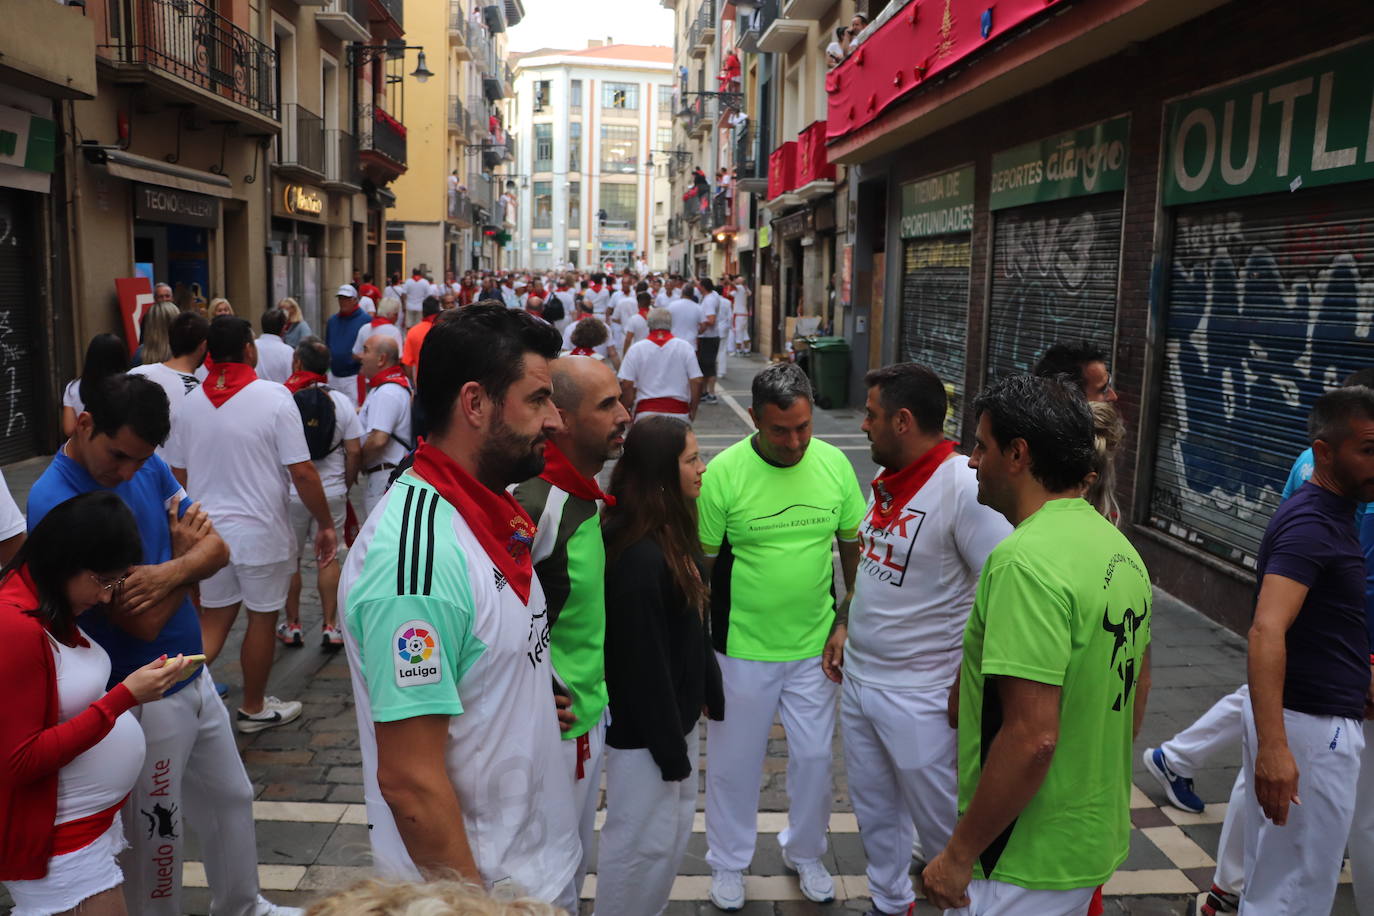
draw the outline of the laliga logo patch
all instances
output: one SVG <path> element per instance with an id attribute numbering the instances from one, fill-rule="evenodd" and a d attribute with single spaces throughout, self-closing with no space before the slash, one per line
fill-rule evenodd
<path id="1" fill-rule="evenodd" d="M 395 684 L 399 687 L 405 687 L 439 683 L 441 679 L 442 650 L 439 638 L 432 625 L 423 620 L 411 620 L 398 627 L 394 635 L 395 654 L 394 659 Z"/>
<path id="2" fill-rule="evenodd" d="M 528 524 L 525 520 L 519 517 L 513 517 L 509 523 L 512 531 L 507 547 L 511 556 L 517 559 L 531 550 L 534 541 L 535 529 Z"/>

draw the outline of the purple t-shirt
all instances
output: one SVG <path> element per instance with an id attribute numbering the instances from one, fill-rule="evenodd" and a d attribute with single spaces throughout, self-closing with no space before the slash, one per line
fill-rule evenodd
<path id="1" fill-rule="evenodd" d="M 1370 638 L 1364 615 L 1365 566 L 1362 549 L 1351 520 L 1357 504 L 1309 481 L 1283 502 L 1269 523 L 1258 553 L 1258 581 L 1268 574 L 1279 575 L 1307 586 L 1309 591 L 1299 613 L 1286 635 L 1286 666 L 1283 702 L 1284 708 L 1313 715 L 1363 719 L 1365 697 L 1371 681 Z"/>

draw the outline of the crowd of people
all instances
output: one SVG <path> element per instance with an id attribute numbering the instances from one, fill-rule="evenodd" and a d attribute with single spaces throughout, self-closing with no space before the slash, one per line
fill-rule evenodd
<path id="1" fill-rule="evenodd" d="M 705 825 L 712 904 L 727 912 L 745 908 L 764 758 L 775 719 L 787 735 L 787 825 L 777 839 L 805 898 L 823 904 L 837 895 L 825 861 L 837 724 L 876 916 L 914 913 L 913 853 L 930 903 L 960 916 L 1100 913 L 1102 888 L 1129 851 L 1132 748 L 1149 700 L 1152 587 L 1143 559 L 1120 530 L 1113 469 L 1124 431 L 1106 355 L 1087 343 L 1056 343 L 1029 372 L 999 379 L 971 401 L 977 429 L 968 456 L 945 436 L 946 384 L 930 368 L 907 362 L 868 372 L 862 427 L 880 472 L 866 497 L 844 453 L 814 435 L 811 382 L 796 363 L 775 362 L 753 376 L 747 413 L 756 429 L 705 464 L 693 424 L 731 353 L 748 347 L 748 291 L 741 280 L 502 274 L 432 284 L 419 269 L 379 291 L 366 275 L 337 289 L 338 308 L 316 338 L 289 301 L 249 320 L 153 306 L 134 367 L 120 337 L 96 336 L 63 404 L 68 439 L 30 491 L 26 515 L 0 505 L 0 676 L 18 701 L 2 721 L 0 874 L 20 913 L 180 914 L 186 821 L 197 832 L 215 914 L 291 914 L 259 895 L 251 787 L 233 737 L 293 722 L 303 705 L 266 694 L 277 645 L 303 646 L 300 563 L 313 555 L 323 613 L 319 644 L 348 658 L 376 880 L 314 906 L 315 914 L 377 912 L 467 898 L 478 913 L 575 912 L 593 845 L 603 771 L 606 809 L 596 854 L 598 916 L 662 913 L 694 827 L 700 733 L 705 732 Z M 1364 371 L 1311 406 L 1310 441 L 1261 546 L 1249 684 L 1144 761 L 1176 806 L 1201 810 L 1188 775 L 1227 740 L 1245 748 L 1207 912 L 1322 913 L 1330 906 L 1348 834 L 1357 896 L 1374 892 L 1370 815 L 1357 791 L 1371 685 L 1366 554 L 1374 529 L 1356 509 L 1374 496 L 1374 375 Z M 232 716 L 210 672 L 243 606 L 242 696 Z"/>

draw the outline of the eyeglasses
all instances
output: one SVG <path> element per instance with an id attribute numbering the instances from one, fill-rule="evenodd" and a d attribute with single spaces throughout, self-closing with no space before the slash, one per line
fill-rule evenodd
<path id="1" fill-rule="evenodd" d="M 118 577 L 112 577 L 102 576 L 89 572 L 90 578 L 100 586 L 101 590 L 107 592 L 116 590 L 122 587 L 130 574 L 126 573 Z"/>

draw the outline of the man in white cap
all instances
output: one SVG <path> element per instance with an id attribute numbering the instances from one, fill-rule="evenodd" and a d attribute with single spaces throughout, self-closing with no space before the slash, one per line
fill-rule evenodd
<path id="1" fill-rule="evenodd" d="M 338 312 L 327 320 L 325 331 L 325 342 L 330 351 L 331 361 L 328 382 L 330 387 L 346 395 L 356 407 L 358 401 L 357 375 L 360 366 L 354 355 L 354 345 L 360 329 L 367 327 L 371 319 L 359 305 L 357 289 L 349 284 L 344 284 L 337 290 Z"/>

